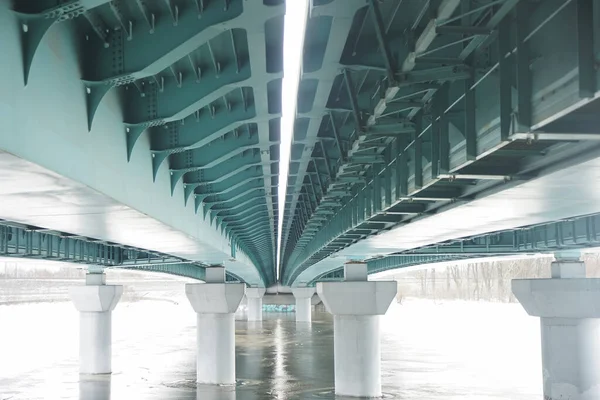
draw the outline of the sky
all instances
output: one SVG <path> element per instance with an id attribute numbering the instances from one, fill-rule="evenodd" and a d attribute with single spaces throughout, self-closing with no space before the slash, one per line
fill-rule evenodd
<path id="1" fill-rule="evenodd" d="M 296 109 L 298 86 L 301 69 L 301 60 L 306 22 L 308 0 L 288 0 L 286 6 L 286 13 L 284 25 L 284 76 L 282 86 L 282 108 L 280 154 L 278 192 L 278 211 L 279 215 L 278 228 L 277 263 L 277 279 L 279 279 L 279 269 L 281 253 L 283 220 L 291 146 Z"/>

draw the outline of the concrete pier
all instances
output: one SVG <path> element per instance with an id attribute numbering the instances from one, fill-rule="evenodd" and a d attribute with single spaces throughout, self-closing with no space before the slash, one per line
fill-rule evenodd
<path id="1" fill-rule="evenodd" d="M 104 273 L 87 273 L 85 286 L 74 286 L 69 289 L 69 294 L 73 303 L 80 314 L 79 362 L 81 374 L 108 374 L 112 372 L 112 312 L 116 306 L 123 292 L 123 286 L 117 285 L 106 285 L 106 277 Z"/>
<path id="2" fill-rule="evenodd" d="M 568 255 L 560 254 L 552 264 L 552 279 L 522 279 L 512 281 L 512 290 L 529 315 L 540 317 L 544 399 L 549 400 L 567 399 L 574 400 L 590 400 L 600 398 L 600 279 L 585 278 L 585 266 L 578 255 Z"/>
<path id="3" fill-rule="evenodd" d="M 367 282 L 367 263 L 356 262 L 345 263 L 345 282 L 318 282 L 317 291 L 328 311 L 334 315 L 334 325 L 335 391 L 336 395 L 356 397 L 378 397 L 382 396 L 381 387 L 381 362 L 379 316 L 385 314 L 397 292 L 397 283 L 393 281 L 387 281 Z"/>
<path id="4" fill-rule="evenodd" d="M 248 321 L 262 321 L 263 318 L 262 313 L 262 300 L 266 290 L 265 288 L 247 288 L 246 293 L 248 312 Z"/>
<path id="5" fill-rule="evenodd" d="M 197 351 L 196 374 L 198 383 L 208 384 L 231 385 L 235 383 L 235 325 L 234 314 L 244 295 L 245 285 L 240 283 L 225 283 L 225 268 L 221 267 L 206 268 L 206 284 L 186 284 L 186 294 L 197 315 Z"/>
<path id="6" fill-rule="evenodd" d="M 295 299 L 296 317 L 296 321 L 301 323 L 306 322 L 311 323 L 312 305 L 312 298 L 316 292 L 315 288 L 309 287 L 299 287 L 297 288 L 293 288 L 292 291 Z"/>

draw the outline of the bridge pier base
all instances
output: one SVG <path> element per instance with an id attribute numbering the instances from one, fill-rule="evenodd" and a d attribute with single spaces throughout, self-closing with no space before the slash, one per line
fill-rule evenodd
<path id="1" fill-rule="evenodd" d="M 186 295 L 197 315 L 197 383 L 208 384 L 233 385 L 235 381 L 235 323 L 234 314 L 244 296 L 245 284 L 225 283 L 225 269 L 221 267 L 206 268 L 206 283 L 192 284 L 185 284 Z"/>
<path id="2" fill-rule="evenodd" d="M 304 323 L 305 322 L 311 322 L 312 298 L 315 293 L 315 289 L 311 287 L 299 287 L 297 288 L 293 288 L 292 292 L 295 298 L 295 302 L 296 322 Z"/>
<path id="3" fill-rule="evenodd" d="M 248 321 L 263 321 L 262 310 L 263 306 L 262 299 L 266 291 L 266 288 L 247 288 L 246 292 L 247 302 L 247 311 L 248 309 L 247 318 Z"/>
<path id="4" fill-rule="evenodd" d="M 112 311 L 116 306 L 123 292 L 123 285 L 106 285 L 105 273 L 93 274 L 87 273 L 85 286 L 75 286 L 70 288 L 69 293 L 71 299 L 76 308 L 80 313 L 79 364 L 80 374 L 110 374 L 112 370 L 112 340 L 111 336 L 112 326 Z"/>
<path id="5" fill-rule="evenodd" d="M 557 255 L 557 260 L 552 263 L 552 279 L 525 279 L 512 281 L 512 291 L 529 315 L 540 317 L 544 399 L 549 400 L 563 399 L 588 400 L 600 398 L 600 279 L 585 279 L 585 266 L 578 255 L 570 258 Z"/>
<path id="6" fill-rule="evenodd" d="M 367 282 L 367 267 L 366 263 L 351 262 L 345 265 L 345 282 L 318 282 L 317 291 L 329 313 L 334 314 L 334 345 L 335 391 L 336 395 L 358 397 L 378 397 L 382 396 L 381 387 L 381 359 L 379 329 L 379 316 L 385 314 L 396 294 L 398 284 L 394 281 L 387 281 Z"/>

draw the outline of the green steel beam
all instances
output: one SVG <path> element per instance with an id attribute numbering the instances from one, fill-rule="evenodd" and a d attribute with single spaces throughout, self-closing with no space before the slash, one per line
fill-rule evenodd
<path id="1" fill-rule="evenodd" d="M 79 58 L 87 109 L 88 129 L 92 130 L 92 123 L 103 99 L 113 89 L 110 114 L 124 120 L 127 161 L 131 160 L 133 149 L 143 133 L 149 131 L 152 175 L 156 182 L 162 165 L 168 163 L 171 180 L 171 195 L 183 177 L 184 206 L 193 193 L 196 210 L 203 204 L 204 218 L 210 212 L 210 224 L 218 217 L 216 229 L 224 229 L 225 222 L 246 227 L 263 224 L 269 228 L 271 239 L 268 247 L 254 245 L 250 239 L 233 247 L 255 253 L 249 255 L 267 284 L 274 280 L 277 213 L 275 199 L 278 152 L 281 109 L 281 82 L 283 75 L 283 33 L 284 1 L 254 1 L 232 0 L 214 1 L 194 0 L 186 4 L 176 1 L 148 0 L 123 1 L 92 0 L 64 1 L 59 7 L 53 0 L 42 0 L 34 2 L 14 2 L 21 31 L 25 76 L 28 82 L 34 56 L 47 31 L 54 23 L 70 20 L 65 36 L 72 33 L 74 54 Z M 259 220 L 250 220 L 243 206 L 266 208 Z"/>
<path id="2" fill-rule="evenodd" d="M 113 40 L 113 44 L 108 50 L 104 45 L 96 47 L 88 56 L 84 70 L 84 80 L 91 94 L 99 91 L 99 96 L 91 96 L 88 105 L 88 116 L 90 128 L 97 108 L 105 94 L 111 87 L 120 86 L 149 78 L 153 81 L 163 71 L 168 69 L 180 60 L 185 59 L 202 45 L 229 31 L 245 29 L 251 32 L 260 31 L 267 20 L 283 16 L 284 8 L 281 4 L 273 6 L 254 5 L 250 7 L 244 6 L 242 0 L 232 0 L 231 5 L 226 10 L 214 2 L 208 2 L 201 15 L 190 8 L 180 12 L 176 26 L 167 18 L 154 17 L 155 23 L 148 29 L 129 30 L 131 19 L 125 22 L 121 30 L 127 33 L 127 39 Z M 163 90 L 169 90 L 173 87 L 191 87 L 197 81 L 204 81 L 208 68 L 190 58 L 189 62 L 194 72 L 190 74 L 166 83 L 158 78 L 156 83 Z M 113 54 L 118 54 L 121 62 L 116 64 L 113 61 Z M 111 35 L 118 35 L 120 31 L 115 31 Z"/>
<path id="3" fill-rule="evenodd" d="M 437 204 L 445 202 L 469 201 L 472 197 L 461 193 L 466 189 L 471 194 L 488 187 L 490 182 L 532 178 L 519 173 L 516 161 L 529 156 L 507 145 L 515 141 L 550 141 L 569 141 L 591 140 L 598 137 L 593 132 L 577 131 L 529 132 L 534 111 L 547 113 L 548 103 L 532 97 L 532 81 L 548 78 L 543 69 L 531 66 L 532 42 L 538 47 L 541 39 L 531 38 L 553 19 L 577 16 L 580 37 L 587 31 L 586 40 L 577 41 L 579 58 L 575 64 L 584 62 L 583 75 L 578 75 L 581 99 L 596 90 L 590 72 L 585 76 L 592 64 L 589 56 L 595 32 L 588 20 L 595 10 L 590 2 L 583 1 L 571 7 L 556 1 L 534 4 L 509 0 L 496 7 L 485 6 L 473 8 L 458 1 L 443 1 L 436 5 L 433 17 L 420 32 L 398 72 L 394 72 L 395 85 L 381 78 L 382 69 L 372 68 L 380 76 L 369 78 L 369 72 L 342 68 L 342 75 L 337 75 L 329 98 L 328 109 L 346 109 L 340 122 L 331 112 L 328 120 L 315 127 L 321 136 L 329 136 L 339 144 L 336 156 L 329 155 L 334 164 L 331 181 L 322 202 L 332 199 L 339 202 L 327 224 L 317 217 L 320 206 L 303 216 L 306 228 L 295 234 L 295 239 L 286 241 L 283 281 L 291 284 L 298 271 L 330 254 L 330 248 L 337 248 L 347 241 L 343 238 L 333 247 L 337 237 L 353 232 L 362 221 L 390 221 L 382 229 L 401 223 L 408 223 L 412 218 L 394 218 L 393 207 L 410 199 Z M 367 59 L 375 59 L 372 46 L 358 49 L 355 45 L 353 62 L 358 64 Z M 365 132 L 373 125 L 382 138 L 360 135 L 363 115 L 368 115 Z M 480 160 L 497 155 L 507 159 L 502 167 L 490 167 Z M 385 61 L 385 52 L 378 37 L 382 32 L 380 24 L 371 32 L 379 44 L 378 56 Z M 394 135 L 394 128 L 381 123 L 388 118 L 392 124 L 408 124 L 404 132 Z M 417 60 L 429 51 L 429 47 L 436 49 L 440 58 Z M 438 188 L 455 187 L 459 194 L 435 193 Z M 474 36 L 465 41 L 453 41 L 448 35 Z M 296 183 L 311 171 L 300 170 L 296 175 Z M 493 113 L 489 99 L 494 99 L 500 112 Z M 291 217 L 299 214 L 286 213 L 287 223 L 297 226 Z M 297 133 L 303 136 L 312 135 L 308 127 Z M 324 148 L 311 157 L 328 156 Z M 352 35 L 357 44 L 363 27 Z M 547 154 L 543 150 L 530 152 L 533 157 Z M 447 25 L 449 20 L 460 21 L 462 25 Z M 581 91 L 582 79 L 590 89 Z M 500 115 L 499 123 L 493 122 L 494 115 Z M 345 82 L 348 95 L 342 97 Z M 514 103 L 516 85 L 517 113 Z M 334 121 L 334 130 L 326 129 Z M 348 121 L 348 115 L 354 115 L 353 121 Z M 388 35 L 387 40 L 394 40 L 394 35 Z M 359 84 L 351 84 L 354 76 Z M 287 195 L 295 195 L 290 187 Z M 556 92 L 557 100 L 563 92 Z M 456 16 L 459 4 L 461 14 Z M 360 26 L 360 17 L 355 25 Z"/>
<path id="4" fill-rule="evenodd" d="M 130 269 L 145 271 L 163 272 L 168 274 L 203 280 L 205 266 L 193 261 L 158 252 L 103 241 L 87 237 L 76 236 L 70 234 L 12 222 L 0 219 L 0 256 L 4 257 L 34 259 L 79 264 L 102 269 L 107 268 Z M 231 280 L 241 281 L 240 278 L 227 272 Z"/>
<path id="5" fill-rule="evenodd" d="M 48 1 L 29 2 L 25 4 L 22 2 L 16 2 L 16 13 L 19 17 L 21 34 L 23 56 L 24 84 L 27 86 L 34 57 L 40 44 L 48 30 L 56 23 L 71 20 L 82 15 L 86 15 L 91 10 L 104 4 L 109 2 L 109 0 L 70 0 L 58 5 L 54 2 Z M 106 41 L 101 46 L 105 47 Z"/>

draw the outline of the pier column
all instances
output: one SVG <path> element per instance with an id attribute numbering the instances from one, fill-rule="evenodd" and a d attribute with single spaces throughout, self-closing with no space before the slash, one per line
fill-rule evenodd
<path id="1" fill-rule="evenodd" d="M 266 291 L 266 288 L 247 288 L 246 291 L 247 302 L 248 312 L 248 321 L 262 321 L 262 299 Z"/>
<path id="2" fill-rule="evenodd" d="M 197 315 L 197 382 L 205 384 L 235 384 L 235 323 L 234 314 L 244 296 L 245 284 L 241 283 L 225 283 L 225 267 L 211 267 L 206 269 L 205 283 L 189 284 L 185 285 L 186 295 Z"/>
<path id="3" fill-rule="evenodd" d="M 334 315 L 334 344 L 335 394 L 343 396 L 364 397 L 378 397 L 382 396 L 381 387 L 381 371 L 380 367 L 381 359 L 379 328 L 379 316 L 385 314 L 397 292 L 397 283 L 393 281 L 367 281 L 367 264 L 360 262 L 345 263 L 345 282 L 318 282 L 317 291 L 327 310 Z"/>
<path id="4" fill-rule="evenodd" d="M 563 254 L 556 254 L 551 267 L 552 275 L 551 279 L 520 279 L 512 281 L 512 291 L 529 315 L 540 317 L 544 399 L 549 400 L 567 399 L 574 400 L 591 400 L 600 398 L 600 279 L 585 278 L 585 266 L 577 254 Z"/>
<path id="5" fill-rule="evenodd" d="M 106 277 L 104 273 L 87 273 L 86 277 L 85 286 L 76 286 L 69 288 L 69 295 L 76 308 L 80 313 L 79 363 L 79 369 L 81 374 L 111 374 L 112 345 L 111 332 L 112 328 L 111 315 L 123 292 L 123 285 L 106 285 Z"/>
<path id="6" fill-rule="evenodd" d="M 296 308 L 296 322 L 311 322 L 312 298 L 315 293 L 315 288 L 309 287 L 299 287 L 291 289 L 295 298 Z"/>

